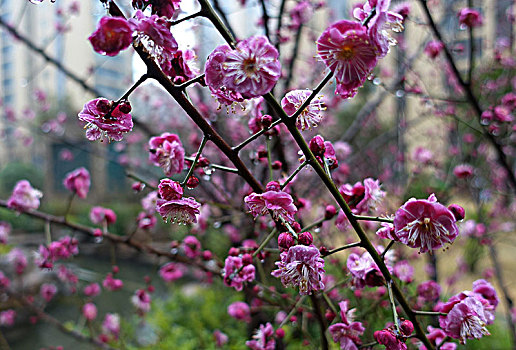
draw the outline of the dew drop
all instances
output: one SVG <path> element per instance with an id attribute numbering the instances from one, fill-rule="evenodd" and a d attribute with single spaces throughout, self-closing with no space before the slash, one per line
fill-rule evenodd
<path id="1" fill-rule="evenodd" d="M 95 237 L 94 240 L 94 242 L 98 244 L 102 242 L 103 241 L 103 237 Z"/>
<path id="2" fill-rule="evenodd" d="M 216 221 L 216 222 L 213 223 L 213 227 L 218 229 L 219 228 L 221 227 L 221 222 Z"/>
<path id="3" fill-rule="evenodd" d="M 373 84 L 376 85 L 380 85 L 381 83 L 381 79 L 378 77 L 377 77 L 373 79 Z"/>
<path id="4" fill-rule="evenodd" d="M 178 253 L 178 249 L 176 248 L 172 248 L 170 251 L 170 253 L 175 255 L 176 254 Z"/>
<path id="5" fill-rule="evenodd" d="M 405 91 L 403 90 L 397 90 L 396 93 L 396 97 L 401 98 L 405 96 Z"/>

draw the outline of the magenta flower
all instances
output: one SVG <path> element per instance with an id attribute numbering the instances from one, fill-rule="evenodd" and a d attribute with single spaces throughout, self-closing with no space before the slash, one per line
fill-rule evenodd
<path id="1" fill-rule="evenodd" d="M 27 258 L 24 253 L 20 248 L 13 248 L 7 255 L 7 259 L 9 262 L 14 268 L 15 272 L 19 275 L 23 274 L 24 271 L 27 266 L 28 262 Z"/>
<path id="2" fill-rule="evenodd" d="M 83 109 L 78 115 L 78 119 L 86 123 L 85 128 L 87 129 L 86 136 L 88 140 L 93 141 L 104 137 L 110 140 L 119 141 L 123 139 L 123 134 L 131 131 L 133 127 L 133 123 L 131 115 L 120 110 L 120 105 L 116 106 L 109 116 L 107 116 L 112 107 L 112 102 L 104 98 L 98 98 L 88 102 L 84 105 Z"/>
<path id="3" fill-rule="evenodd" d="M 90 214 L 90 219 L 93 223 L 97 225 L 104 224 L 111 224 L 115 222 L 116 222 L 116 215 L 113 210 L 107 208 L 99 207 L 101 206 L 96 206 L 91 209 Z"/>
<path id="4" fill-rule="evenodd" d="M 357 212 L 366 212 L 369 210 L 375 210 L 379 204 L 384 198 L 386 193 L 380 189 L 381 185 L 380 186 L 379 180 L 375 180 L 371 178 L 367 178 L 363 180 L 364 192 L 364 196 L 356 206 Z"/>
<path id="5" fill-rule="evenodd" d="M 227 45 L 220 45 L 208 56 L 205 66 L 205 81 L 211 92 L 217 99 L 220 104 L 231 106 L 235 102 L 242 102 L 244 99 L 241 94 L 229 88 L 225 84 L 224 79 L 225 75 L 224 64 L 227 55 L 232 49 Z"/>
<path id="6" fill-rule="evenodd" d="M 75 193 L 81 198 L 86 198 L 91 184 L 89 172 L 83 167 L 81 167 L 71 172 L 66 175 L 63 183 L 65 187 L 73 193 Z"/>
<path id="7" fill-rule="evenodd" d="M 160 57 L 159 62 L 161 68 L 166 75 L 170 77 L 172 81 L 176 84 L 180 84 L 185 82 L 193 78 L 199 74 L 198 70 L 192 64 L 196 57 L 194 51 L 190 50 L 178 50 L 171 54 L 166 57 L 164 56 Z"/>
<path id="8" fill-rule="evenodd" d="M 251 98 L 260 96 L 270 92 L 278 80 L 281 74 L 281 65 L 279 59 L 279 54 L 275 47 L 269 43 L 269 40 L 264 36 L 253 36 L 238 43 L 235 50 L 231 50 L 226 54 L 226 58 L 223 65 L 224 71 L 224 85 L 247 98 Z"/>
<path id="9" fill-rule="evenodd" d="M 8 239 L 10 231 L 11 231 L 11 226 L 9 223 L 2 221 L 0 221 L 0 244 L 7 244 Z"/>
<path id="10" fill-rule="evenodd" d="M 456 225 L 456 220 L 452 212 L 442 204 L 438 203 L 436 197 L 432 193 L 427 200 L 421 199 L 422 200 L 411 199 L 404 204 L 401 208 L 396 211 L 394 221 L 395 233 L 401 243 L 408 245 L 409 247 L 416 248 L 422 253 L 443 247 L 446 243 L 452 243 L 458 235 L 458 229 Z"/>
<path id="11" fill-rule="evenodd" d="M 151 298 L 149 293 L 144 289 L 138 289 L 132 297 L 131 300 L 132 304 L 142 313 L 146 313 L 146 312 L 150 311 L 151 303 Z"/>
<path id="12" fill-rule="evenodd" d="M 200 209 L 201 204 L 196 201 L 193 197 L 189 197 L 173 200 L 157 199 L 156 209 L 158 213 L 162 216 L 165 222 L 169 219 L 171 219 L 172 223 L 183 224 L 191 224 L 197 222 L 197 217 L 200 213 L 199 207 Z"/>
<path id="13" fill-rule="evenodd" d="M 455 339 L 459 339 L 461 344 L 465 344 L 467 339 L 480 338 L 485 335 L 491 335 L 485 326 L 490 323 L 486 313 L 485 306 L 480 299 L 473 295 L 468 297 L 466 293 L 462 293 L 453 297 L 438 310 L 448 314 L 445 316 L 440 316 L 439 321 L 440 327 L 445 331 L 447 335 Z M 483 300 L 488 304 L 487 301 Z"/>
<path id="14" fill-rule="evenodd" d="M 282 218 L 289 222 L 293 222 L 295 213 L 297 212 L 297 207 L 293 204 L 293 200 L 289 193 L 281 191 L 278 187 L 260 194 L 253 193 L 243 199 L 247 208 L 255 218 L 261 215 L 266 215 L 269 210 L 272 211 L 272 214 L 275 219 Z"/>
<path id="15" fill-rule="evenodd" d="M 384 281 L 383 275 L 377 265 L 373 260 L 371 256 L 368 252 L 364 252 L 361 256 L 355 253 L 351 253 L 348 258 L 346 264 L 352 278 L 352 283 L 356 288 L 361 289 L 367 286 L 371 287 L 383 285 Z"/>
<path id="16" fill-rule="evenodd" d="M 147 230 L 151 229 L 156 225 L 157 221 L 156 217 L 152 214 L 149 214 L 143 211 L 138 214 L 137 218 L 137 222 L 138 228 L 145 230 Z"/>
<path id="17" fill-rule="evenodd" d="M 15 320 L 16 316 L 16 311 L 12 309 L 10 309 L 0 312 L 0 325 L 5 326 L 10 326 L 14 325 Z"/>
<path id="18" fill-rule="evenodd" d="M 342 350 L 357 350 L 359 345 L 362 343 L 359 337 L 365 330 L 361 322 L 353 322 L 349 325 L 342 323 L 338 323 L 331 325 L 328 329 L 331 335 L 334 342 L 339 343 Z"/>
<path id="19" fill-rule="evenodd" d="M 441 290 L 441 286 L 436 282 L 432 280 L 428 280 L 418 285 L 417 289 L 418 299 L 421 299 L 422 302 L 434 302 L 438 300 L 440 296 Z"/>
<path id="20" fill-rule="evenodd" d="M 467 164 L 462 164 L 458 165 L 454 168 L 453 173 L 457 178 L 461 179 L 465 179 L 469 178 L 473 175 L 474 169 L 471 165 Z"/>
<path id="21" fill-rule="evenodd" d="M 446 333 L 441 329 L 439 328 L 435 328 L 431 326 L 427 326 L 427 331 L 430 332 L 426 335 L 428 339 L 433 345 L 438 346 L 439 346 L 439 349 L 444 350 L 456 350 L 457 346 L 457 344 L 456 343 L 448 342 L 443 343 L 443 342 L 447 337 Z M 427 349 L 424 345 L 420 345 L 419 350 L 427 350 Z"/>
<path id="22" fill-rule="evenodd" d="M 224 279 L 224 284 L 229 287 L 234 287 L 237 291 L 241 291 L 243 288 L 243 282 L 252 282 L 255 278 L 255 266 L 251 263 L 246 264 L 241 257 L 232 256 L 228 256 L 225 261 L 224 272 L 223 271 Z"/>
<path id="23" fill-rule="evenodd" d="M 194 259 L 200 255 L 201 253 L 201 245 L 198 239 L 192 235 L 188 235 L 183 239 L 183 243 L 182 245 L 186 256 L 190 258 L 190 259 Z"/>
<path id="24" fill-rule="evenodd" d="M 182 265 L 173 262 L 169 262 L 161 267 L 159 271 L 159 275 L 164 281 L 168 283 L 176 280 L 181 278 L 183 275 L 183 269 Z"/>
<path id="25" fill-rule="evenodd" d="M 40 288 L 40 294 L 43 299 L 47 302 L 50 302 L 53 298 L 57 292 L 57 288 L 54 284 L 50 284 L 47 283 L 43 284 L 42 284 Z"/>
<path id="26" fill-rule="evenodd" d="M 499 297 L 498 299 L 497 293 L 495 289 L 490 283 L 483 279 L 480 279 L 473 282 L 473 287 L 472 291 L 480 295 L 486 300 L 487 300 L 494 310 L 496 308 L 499 302 Z"/>
<path id="27" fill-rule="evenodd" d="M 88 302 L 90 303 L 86 303 L 82 308 L 82 313 L 84 317 L 87 321 L 93 321 L 97 316 L 97 309 L 94 303 Z"/>
<path id="28" fill-rule="evenodd" d="M 481 15 L 477 10 L 469 8 L 462 8 L 458 14 L 460 26 L 471 27 L 477 27 L 482 25 L 483 21 L 483 19 Z"/>
<path id="29" fill-rule="evenodd" d="M 149 140 L 149 152 L 150 150 L 149 159 L 155 165 L 161 167 L 167 176 L 180 173 L 183 171 L 185 151 L 179 138 L 176 134 L 164 133 L 161 136 L 153 137 Z"/>
<path id="30" fill-rule="evenodd" d="M 232 317 L 238 320 L 240 320 L 246 322 L 250 322 L 251 320 L 251 313 L 250 308 L 248 304 L 244 302 L 237 301 L 229 305 L 227 309 L 228 314 Z"/>
<path id="31" fill-rule="evenodd" d="M 180 184 L 180 183 L 167 178 L 168 179 L 161 179 L 158 188 L 158 192 L 161 198 L 167 200 L 172 200 L 181 199 L 183 195 L 183 189 Z"/>
<path id="32" fill-rule="evenodd" d="M 440 53 L 443 49 L 444 48 L 444 44 L 440 41 L 432 41 L 428 42 L 424 50 L 425 54 L 427 54 L 431 59 L 435 59 Z"/>
<path id="33" fill-rule="evenodd" d="M 86 296 L 90 297 L 94 297 L 100 294 L 101 291 L 100 286 L 98 283 L 92 283 L 84 287 L 83 292 Z"/>
<path id="34" fill-rule="evenodd" d="M 98 53 L 109 56 L 114 56 L 131 45 L 132 41 L 132 34 L 134 30 L 129 22 L 123 18 L 119 17 L 110 17 L 104 16 L 99 22 L 96 30 L 88 39 L 91 43 L 94 50 Z"/>
<path id="35" fill-rule="evenodd" d="M 145 16 L 141 10 L 137 10 L 133 18 L 129 19 L 128 21 L 133 27 L 137 33 L 136 40 L 136 44 L 142 44 L 152 56 L 159 58 L 171 58 L 178 48 L 178 45 L 170 30 L 171 23 L 164 18 L 156 15 L 152 15 L 149 17 Z"/>
<path id="36" fill-rule="evenodd" d="M 219 330 L 218 329 L 213 332 L 213 336 L 215 340 L 216 344 L 216 346 L 220 348 L 227 343 L 229 339 L 227 335 Z"/>
<path id="37" fill-rule="evenodd" d="M 309 105 L 301 112 L 296 121 L 296 126 L 303 131 L 306 129 L 310 129 L 313 127 L 317 127 L 324 117 L 321 112 L 325 110 L 326 108 L 321 100 L 323 97 L 319 95 L 311 101 Z M 281 104 L 286 113 L 291 116 L 296 112 L 312 93 L 312 90 L 294 90 L 287 93 L 281 101 Z"/>
<path id="38" fill-rule="evenodd" d="M 26 180 L 19 180 L 16 184 L 10 197 L 7 202 L 8 208 L 12 209 L 19 213 L 33 209 L 37 209 L 40 204 L 40 198 L 44 195 L 38 190 L 33 188 L 30 183 Z"/>
<path id="39" fill-rule="evenodd" d="M 259 329 L 255 333 L 252 340 L 246 342 L 246 346 L 253 350 L 275 350 L 274 330 L 271 324 L 267 323 L 266 325 L 261 324 Z"/>
<path id="40" fill-rule="evenodd" d="M 414 267 L 410 265 L 410 263 L 406 260 L 402 260 L 395 264 L 393 268 L 394 274 L 397 277 L 403 282 L 408 283 L 412 282 L 414 273 Z"/>
<path id="41" fill-rule="evenodd" d="M 115 291 L 119 290 L 124 287 L 123 286 L 123 282 L 122 280 L 113 278 L 113 274 L 112 273 L 108 273 L 102 283 L 103 287 L 106 289 L 110 291 Z"/>
<path id="42" fill-rule="evenodd" d="M 282 283 L 285 287 L 290 286 L 299 287 L 300 295 L 308 295 L 315 291 L 324 289 L 324 284 L 322 281 L 325 272 L 324 267 L 324 260 L 321 258 L 319 250 L 314 246 L 295 245 L 289 248 L 288 252 L 284 252 L 280 254 L 280 261 L 276 262 L 278 269 L 271 272 L 274 277 L 279 277 Z"/>
<path id="43" fill-rule="evenodd" d="M 289 27 L 293 29 L 297 29 L 301 25 L 307 23 L 312 17 L 314 12 L 314 8 L 310 0 L 303 0 L 296 5 L 290 12 L 290 17 L 292 21 Z"/>
<path id="44" fill-rule="evenodd" d="M 324 31 L 317 41 L 317 53 L 326 65 L 334 74 L 337 81 L 336 94 L 340 94 L 342 98 L 350 98 L 355 96 L 358 88 L 363 85 L 365 81 L 376 65 L 378 60 L 375 48 L 367 32 L 367 28 L 356 22 L 346 20 L 342 20 L 333 24 Z"/>

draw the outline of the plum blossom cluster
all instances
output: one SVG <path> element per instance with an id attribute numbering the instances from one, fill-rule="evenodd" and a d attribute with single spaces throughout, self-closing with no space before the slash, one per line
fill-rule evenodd
<path id="1" fill-rule="evenodd" d="M 439 316 L 439 322 L 440 326 L 449 337 L 459 340 L 461 344 L 465 344 L 467 339 L 479 338 L 490 334 L 486 327 L 494 322 L 494 312 L 499 302 L 497 294 L 493 286 L 488 282 L 484 280 L 478 280 L 473 283 L 473 291 L 465 291 L 451 297 L 446 303 L 440 304 L 436 307 L 436 311 L 446 313 L 446 316 Z"/>
<path id="2" fill-rule="evenodd" d="M 374 337 L 379 344 L 384 345 L 386 350 L 407 350 L 406 340 L 412 333 L 414 331 L 414 327 L 411 321 L 405 320 L 399 323 L 399 333 L 394 326 L 391 326 L 379 331 L 374 331 Z"/>
<path id="3" fill-rule="evenodd" d="M 369 0 L 360 8 L 355 9 L 354 16 L 366 24 L 348 20 L 342 20 L 333 24 L 324 31 L 317 41 L 317 53 L 322 60 L 335 76 L 337 83 L 335 93 L 344 98 L 351 98 L 357 93 L 357 89 L 362 86 L 378 63 L 378 59 L 384 57 L 395 42 L 390 36 L 387 30 L 392 29 L 396 31 L 402 30 L 403 15 L 389 11 L 390 0 Z"/>
<path id="4" fill-rule="evenodd" d="M 46 246 L 41 244 L 36 255 L 35 262 L 38 267 L 43 268 L 49 269 L 53 268 L 55 262 L 59 260 L 65 260 L 79 253 L 78 246 L 78 239 L 67 236 L 57 241 L 52 242 Z"/>
<path id="5" fill-rule="evenodd" d="M 207 60 L 205 68 L 205 77 L 206 83 L 214 95 L 222 105 L 230 105 L 235 102 L 240 102 L 245 99 L 261 96 L 271 91 L 274 86 L 280 77 L 281 66 L 278 52 L 265 36 L 253 36 L 238 43 L 233 50 L 227 45 L 218 46 L 210 55 Z"/>
<path id="6" fill-rule="evenodd" d="M 246 344 L 250 349 L 255 350 L 274 350 L 276 343 L 274 339 L 274 329 L 270 323 L 266 323 L 265 325 L 261 324 L 259 328 L 253 336 L 253 340 L 247 341 Z"/>
<path id="7" fill-rule="evenodd" d="M 340 314 L 342 322 L 335 323 L 328 328 L 334 342 L 340 344 L 340 348 L 344 350 L 357 350 L 362 343 L 359 337 L 362 335 L 365 330 L 361 322 L 357 322 L 353 321 L 355 309 L 349 309 L 349 299 L 339 302 Z"/>
<path id="8" fill-rule="evenodd" d="M 183 197 L 183 189 L 178 182 L 167 179 L 161 179 L 159 186 L 159 196 L 161 197 L 156 200 L 156 210 L 162 217 L 165 222 L 169 219 L 174 223 L 180 224 L 191 224 L 197 222 L 197 218 L 200 213 L 201 204 L 196 201 L 193 197 Z"/>
<path id="9" fill-rule="evenodd" d="M 244 282 L 250 282 L 254 281 L 255 277 L 255 268 L 252 262 L 252 256 L 249 254 L 245 254 L 241 256 L 228 256 L 225 261 L 224 269 L 223 273 L 224 283 L 226 286 L 235 288 L 237 291 L 241 291 L 243 287 Z"/>
<path id="10" fill-rule="evenodd" d="M 91 184 L 90 175 L 88 171 L 83 166 L 67 174 L 66 175 L 63 183 L 65 187 L 70 191 L 75 194 L 80 198 L 86 198 Z"/>
<path id="11" fill-rule="evenodd" d="M 178 135 L 169 133 L 163 133 L 161 136 L 152 137 L 149 141 L 149 159 L 151 163 L 163 169 L 166 176 L 171 176 L 175 174 L 181 173 L 184 167 L 184 161 L 185 151 L 179 138 Z"/>

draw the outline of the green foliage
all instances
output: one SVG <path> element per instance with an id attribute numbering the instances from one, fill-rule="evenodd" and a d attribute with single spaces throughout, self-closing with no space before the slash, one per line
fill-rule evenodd
<path id="1" fill-rule="evenodd" d="M 219 283 L 214 283 L 214 285 L 207 287 L 199 285 L 189 286 L 181 290 L 174 286 L 166 300 L 156 300 L 153 304 L 151 312 L 145 317 L 145 321 L 156 334 L 156 343 L 144 346 L 134 344 L 128 349 L 180 349 L 185 350 L 216 349 L 213 333 L 217 328 L 229 336 L 229 340 L 223 349 L 246 349 L 246 329 L 247 325 L 232 318 L 227 313 L 227 307 L 233 302 L 238 301 L 238 296 L 233 290 L 223 286 Z M 142 327 L 142 324 L 136 325 L 124 324 L 125 331 L 132 335 L 139 344 L 137 327 Z"/>
<path id="2" fill-rule="evenodd" d="M 28 164 L 16 162 L 7 163 L 4 167 L 0 169 L 0 196 L 3 198 L 10 195 L 17 181 L 25 179 L 28 180 L 31 184 L 34 187 L 41 190 L 44 185 L 44 176 L 40 169 L 36 169 L 38 168 L 32 164 Z"/>

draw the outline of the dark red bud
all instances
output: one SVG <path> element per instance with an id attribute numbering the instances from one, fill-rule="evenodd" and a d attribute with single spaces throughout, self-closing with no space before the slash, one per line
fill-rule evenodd
<path id="1" fill-rule="evenodd" d="M 331 205 L 327 205 L 325 209 L 325 219 L 328 220 L 332 219 L 337 213 L 335 206 Z"/>
<path id="2" fill-rule="evenodd" d="M 329 310 L 327 310 L 325 314 L 325 318 L 326 318 L 328 322 L 332 322 L 333 320 L 336 316 L 336 315 L 333 311 Z"/>
<path id="3" fill-rule="evenodd" d="M 260 120 L 261 123 L 264 129 L 269 128 L 271 125 L 273 121 L 272 117 L 269 115 L 263 115 Z"/>
<path id="4" fill-rule="evenodd" d="M 325 145 L 324 144 L 324 140 L 321 136 L 317 135 L 311 139 L 309 143 L 309 147 L 313 154 L 317 156 L 323 156 L 326 149 Z"/>
<path id="5" fill-rule="evenodd" d="M 253 258 L 251 254 L 244 254 L 242 257 L 242 261 L 244 265 L 248 265 L 252 264 L 253 260 Z"/>
<path id="6" fill-rule="evenodd" d="M 240 254 L 240 250 L 239 249 L 235 247 L 231 247 L 229 250 L 228 254 L 231 256 L 238 256 Z"/>
<path id="7" fill-rule="evenodd" d="M 119 272 L 119 267 L 115 265 L 113 267 L 112 265 L 112 270 L 113 274 L 115 274 Z"/>
<path id="8" fill-rule="evenodd" d="M 119 107 L 120 112 L 124 113 L 125 114 L 130 113 L 132 109 L 131 104 L 130 105 L 129 101 L 127 101 L 120 104 Z"/>
<path id="9" fill-rule="evenodd" d="M 303 232 L 299 234 L 298 239 L 298 243 L 304 245 L 308 246 L 312 244 L 313 242 L 313 237 L 311 233 L 309 232 Z"/>
<path id="10" fill-rule="evenodd" d="M 274 161 L 271 166 L 273 170 L 278 170 L 282 168 L 282 162 L 277 160 L 278 161 Z"/>
<path id="11" fill-rule="evenodd" d="M 291 234 L 287 232 L 284 232 L 280 234 L 278 238 L 278 246 L 283 249 L 287 250 L 296 243 L 295 242 L 295 241 Z"/>
<path id="12" fill-rule="evenodd" d="M 281 339 L 282 337 L 283 339 L 285 335 L 285 331 L 281 328 L 277 329 L 275 332 L 277 337 Z"/>
<path id="13" fill-rule="evenodd" d="M 202 252 L 202 258 L 207 261 L 212 259 L 213 254 L 212 253 L 211 251 L 207 250 L 206 250 Z"/>
<path id="14" fill-rule="evenodd" d="M 209 165 L 210 163 L 210 161 L 206 158 L 201 155 L 198 160 L 197 162 L 197 166 L 201 167 L 205 167 Z"/>
<path id="15" fill-rule="evenodd" d="M 464 219 L 465 217 L 465 212 L 464 208 L 456 204 L 451 204 L 448 208 L 453 214 L 456 220 L 459 221 Z"/>
<path id="16" fill-rule="evenodd" d="M 193 176 L 190 176 L 186 183 L 186 185 L 189 189 L 193 189 L 197 187 L 199 185 L 200 181 L 198 178 L 192 175 Z"/>
<path id="17" fill-rule="evenodd" d="M 101 99 L 96 102 L 96 104 L 97 110 L 101 113 L 107 113 L 110 111 L 112 104 L 112 102 L 108 100 L 102 99 Z"/>

